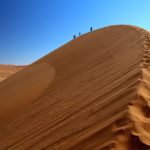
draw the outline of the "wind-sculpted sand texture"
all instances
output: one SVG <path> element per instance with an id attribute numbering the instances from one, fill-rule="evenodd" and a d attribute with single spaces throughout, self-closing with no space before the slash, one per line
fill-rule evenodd
<path id="1" fill-rule="evenodd" d="M 11 75 L 17 72 L 23 68 L 25 66 L 21 66 L 7 65 L 0 65 L 0 81 L 4 80 L 5 79 Z"/>
<path id="2" fill-rule="evenodd" d="M 124 26 L 112 26 L 95 31 L 82 36 L 74 40 L 59 48 L 55 51 L 22 70 L 24 73 L 23 78 L 16 80 L 13 79 L 21 76 L 21 72 L 4 81 L 0 83 L 0 103 L 4 102 L 3 95 L 3 89 L 5 92 L 5 97 L 13 102 L 17 100 L 17 104 L 28 101 L 24 111 L 17 110 L 19 114 L 6 122 L 0 126 L 0 150 L 76 150 L 149 150 L 150 142 L 150 96 L 149 92 L 150 88 L 150 70 L 149 66 L 150 56 L 150 41 L 149 33 L 142 29 L 136 27 L 123 25 Z M 36 75 L 47 71 L 40 69 L 33 71 L 36 66 L 44 63 L 52 67 L 46 67 L 48 72 L 47 75 Z M 36 98 L 37 90 L 46 80 L 49 84 L 44 86 L 44 90 L 40 90 L 40 94 Z M 29 83 L 35 75 L 41 84 L 33 82 Z M 31 98 L 29 92 L 31 88 L 35 95 Z M 20 93 L 19 90 L 21 84 L 21 96 L 17 99 L 16 95 Z M 28 75 L 25 69 L 32 69 Z M 29 90 L 23 92 L 24 87 Z M 10 100 L 8 97 L 12 90 L 13 94 L 10 94 Z M 53 74 L 55 74 L 52 79 Z M 7 94 L 8 87 L 8 96 Z"/>

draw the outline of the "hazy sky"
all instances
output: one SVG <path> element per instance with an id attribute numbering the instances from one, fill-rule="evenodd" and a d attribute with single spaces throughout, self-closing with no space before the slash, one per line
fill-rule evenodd
<path id="1" fill-rule="evenodd" d="M 28 64 L 50 52 L 65 43 L 72 39 L 73 35 L 79 32 L 83 33 L 88 32 L 91 26 L 95 29 L 110 25 L 117 24 L 130 24 L 139 26 L 144 28 L 150 30 L 150 0 L 0 0 L 0 63 L 9 64 L 15 64 L 19 65 L 24 64 Z"/>

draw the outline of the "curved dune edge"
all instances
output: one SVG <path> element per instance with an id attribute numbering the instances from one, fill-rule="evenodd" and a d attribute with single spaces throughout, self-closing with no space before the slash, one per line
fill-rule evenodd
<path id="1" fill-rule="evenodd" d="M 129 103 L 128 110 L 127 114 L 123 114 L 112 126 L 112 131 L 116 134 L 116 138 L 113 140 L 109 142 L 105 143 L 99 147 L 102 150 L 108 149 L 109 150 L 125 150 L 136 149 L 141 150 L 141 148 L 149 149 L 150 147 L 150 33 L 147 31 L 141 28 L 134 26 L 127 25 L 130 27 L 135 29 L 141 34 L 141 38 L 142 38 L 144 42 L 143 43 L 144 48 L 143 55 L 140 66 L 141 72 L 138 85 L 137 88 L 136 95 L 135 99 L 134 99 Z M 137 144 L 138 140 L 142 143 L 141 144 Z M 133 137 L 137 137 L 135 138 L 133 140 Z"/>
<path id="2" fill-rule="evenodd" d="M 139 80 L 139 83 L 137 87 L 137 95 L 135 99 L 129 104 L 128 115 L 129 116 L 122 116 L 121 121 L 124 122 L 122 126 L 118 126 L 115 124 L 113 125 L 112 130 L 117 133 L 116 140 L 109 144 L 101 148 L 103 149 L 108 148 L 112 150 L 128 150 L 136 147 L 137 148 L 137 146 L 133 145 L 133 141 L 132 136 L 134 136 L 138 138 L 138 140 L 146 146 L 146 148 L 150 148 L 150 35 L 146 30 L 134 27 L 135 28 L 140 31 L 141 35 L 141 38 L 143 38 L 144 44 L 144 50 L 142 60 L 140 65 L 141 71 L 141 76 Z M 138 149 L 141 149 L 140 146 Z"/>
<path id="3" fill-rule="evenodd" d="M 131 119 L 132 123 L 133 121 L 132 134 L 139 137 L 140 141 L 149 146 L 150 146 L 150 34 L 147 32 L 143 30 L 142 30 L 144 42 L 144 47 L 145 49 L 143 53 L 143 56 L 141 64 L 141 77 L 139 80 L 139 84 L 137 90 L 137 99 L 133 101 L 132 105 L 130 106 L 129 107 L 129 111 Z"/>
<path id="4" fill-rule="evenodd" d="M 9 117 L 15 112 L 17 113 L 25 107 L 31 103 L 41 95 L 48 87 L 50 83 L 53 79 L 54 78 L 55 70 L 52 66 L 45 62 L 41 63 L 27 67 L 13 76 L 12 76 L 8 79 L 0 83 L 0 120 L 5 118 L 6 119 L 9 115 Z"/>

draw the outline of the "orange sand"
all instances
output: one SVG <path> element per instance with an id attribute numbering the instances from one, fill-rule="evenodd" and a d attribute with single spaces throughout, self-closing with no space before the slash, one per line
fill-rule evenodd
<path id="1" fill-rule="evenodd" d="M 27 67 L 26 68 L 0 83 L 0 111 L 0 123 L 0 150 L 89 150 L 137 150 L 148 149 L 150 145 L 150 91 L 150 70 L 149 66 L 150 56 L 150 36 L 148 32 L 140 28 L 126 25 L 120 26 L 113 26 L 101 29 L 81 36 L 63 46 Z"/>

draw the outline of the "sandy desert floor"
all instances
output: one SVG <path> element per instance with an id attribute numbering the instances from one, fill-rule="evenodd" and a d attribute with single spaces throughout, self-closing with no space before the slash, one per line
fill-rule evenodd
<path id="1" fill-rule="evenodd" d="M 20 71 L 0 83 L 0 150 L 144 150 L 149 149 L 150 145 L 150 66 L 150 36 L 149 32 L 137 27 L 125 25 L 117 25 L 108 27 L 85 34 L 68 43 Z"/>

